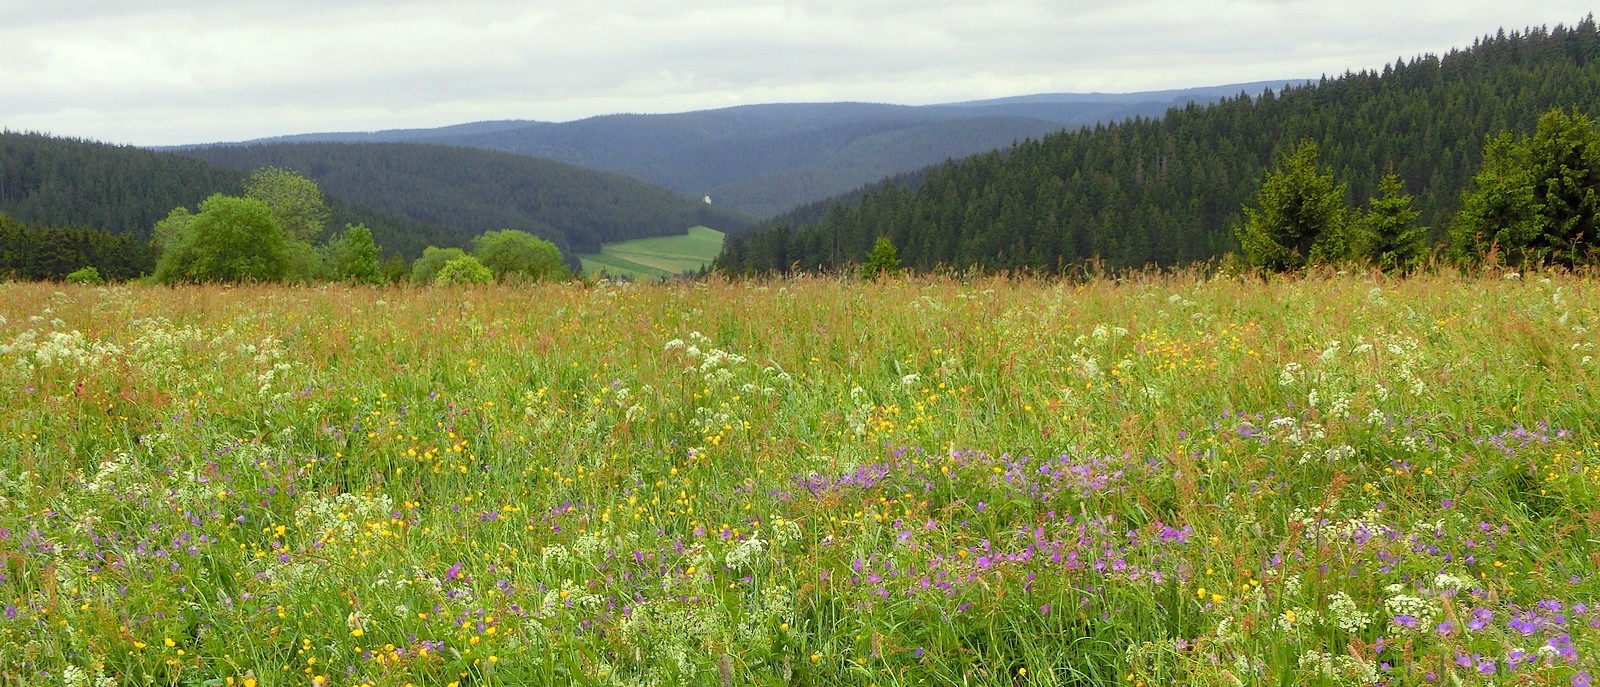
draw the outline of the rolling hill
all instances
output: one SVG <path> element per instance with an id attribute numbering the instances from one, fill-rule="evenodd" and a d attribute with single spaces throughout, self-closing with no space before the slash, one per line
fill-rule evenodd
<path id="1" fill-rule="evenodd" d="M 562 123 L 522 121 L 481 122 L 441 128 L 297 135 L 254 141 L 265 144 L 320 142 L 420 142 L 508 151 L 623 174 L 694 197 L 708 192 L 720 206 L 765 217 L 890 176 L 1071 128 L 1138 117 L 1154 117 L 1190 103 L 1210 103 L 1245 92 L 1254 94 L 1302 79 L 1157 92 L 1122 94 L 1050 94 L 929 106 L 906 106 L 864 103 L 766 104 L 665 115 L 618 114 Z"/>
<path id="2" fill-rule="evenodd" d="M 194 210 L 202 200 L 215 193 L 239 194 L 244 173 L 176 154 L 34 134 L 0 132 L 0 211 L 24 223 L 63 227 L 91 227 L 147 241 L 154 224 L 180 205 Z M 336 229 L 348 224 L 366 224 L 386 252 L 415 258 L 427 245 L 462 245 L 470 238 L 451 228 L 375 210 L 330 194 L 327 200 L 333 215 L 329 225 Z"/>
<path id="3" fill-rule="evenodd" d="M 327 193 L 414 220 L 448 226 L 467 236 L 504 228 L 523 229 L 557 244 L 565 254 L 600 252 L 601 243 L 678 234 L 692 226 L 703 225 L 727 232 L 743 231 L 753 223 L 750 218 L 628 177 L 505 152 L 416 143 L 289 143 L 272 145 L 216 146 L 183 150 L 180 154 L 237 171 L 270 166 L 289 168 L 317 181 Z"/>
<path id="4" fill-rule="evenodd" d="M 827 202 L 800 208 L 753 233 L 730 237 L 716 267 L 734 273 L 831 268 L 863 260 L 878 235 L 893 239 L 905 264 L 925 270 L 937 266 L 1062 270 L 1098 257 L 1114 267 L 1181 264 L 1238 249 L 1229 227 L 1238 223 L 1242 205 L 1254 198 L 1267 167 L 1306 138 L 1319 144 L 1323 163 L 1351 187 L 1350 204 L 1364 203 L 1388 170 L 1401 174 L 1423 220 L 1438 233 L 1449 224 L 1480 161 L 1486 137 L 1505 130 L 1530 131 L 1539 115 L 1555 107 L 1600 113 L 1600 35 L 1592 16 L 1574 25 L 1495 34 L 1442 57 L 1431 55 L 1257 97 L 1228 98 L 1208 107 L 1192 104 L 1158 119 L 1141 119 L 1051 135 L 1010 149 L 946 163 Z"/>

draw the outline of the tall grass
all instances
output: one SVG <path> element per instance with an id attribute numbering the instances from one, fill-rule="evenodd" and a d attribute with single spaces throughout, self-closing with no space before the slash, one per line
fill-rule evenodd
<path id="1" fill-rule="evenodd" d="M 827 279 L 477 289 L 103 288 L 0 283 L 0 684 L 270 685 L 771 684 L 1586 684 L 1600 653 L 1600 435 L 1597 282 L 1569 275 L 1391 280 L 1344 274 L 1249 282 L 1189 275 L 1071 283 L 1018 279 L 913 279 L 868 285 Z"/>

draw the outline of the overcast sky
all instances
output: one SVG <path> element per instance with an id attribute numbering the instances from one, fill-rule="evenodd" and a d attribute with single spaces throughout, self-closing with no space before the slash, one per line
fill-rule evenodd
<path id="1" fill-rule="evenodd" d="M 674 112 L 767 102 L 863 101 L 922 104 L 1050 92 L 1126 92 L 1341 74 L 1459 46 L 1498 29 L 1577 22 L 1590 12 L 1589 3 L 1551 0 L 1524 5 L 1503 0 L 800 0 L 560 0 L 130 0 L 0 0 L 0 128 L 144 145 L 208 142 L 295 133 L 425 127 L 492 119 L 568 120 L 619 112 Z"/>

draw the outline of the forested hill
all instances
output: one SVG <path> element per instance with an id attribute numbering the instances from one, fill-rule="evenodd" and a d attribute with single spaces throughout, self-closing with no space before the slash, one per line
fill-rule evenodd
<path id="1" fill-rule="evenodd" d="M 1600 114 L 1600 38 L 1592 16 L 1575 25 L 1498 34 L 1441 57 L 1431 55 L 1272 94 L 1174 110 L 1161 119 L 1144 119 L 1054 135 L 1016 146 L 1003 154 L 987 154 L 930 168 L 902 183 L 882 185 L 821 211 L 815 207 L 778 220 L 753 233 L 730 239 L 716 267 L 733 272 L 827 268 L 864 259 L 877 236 L 890 237 L 906 265 L 924 269 L 936 266 L 1055 269 L 1097 256 L 1118 267 L 1186 263 L 1238 249 L 1230 229 L 1259 188 L 1266 168 L 1304 139 L 1315 140 L 1338 180 L 1349 182 L 1352 204 L 1370 196 L 1385 171 L 1399 172 L 1427 222 L 1439 233 L 1451 221 L 1462 192 L 1478 168 L 1487 135 L 1506 130 L 1531 131 L 1540 113 L 1559 107 Z"/>
<path id="2" fill-rule="evenodd" d="M 909 106 L 869 103 L 807 103 L 750 105 L 673 114 L 617 114 L 560 123 L 525 121 L 482 122 L 435 129 L 300 135 L 257 141 L 263 143 L 306 142 L 427 142 L 507 151 L 623 174 L 685 194 L 710 193 L 718 205 L 767 217 L 893 175 L 945 160 L 1003 147 L 1070 127 L 1158 114 L 1190 102 L 1209 103 L 1245 92 L 1254 94 L 1287 82 L 1281 81 L 1129 94 L 1051 94 L 941 105 Z"/>
<path id="3" fill-rule="evenodd" d="M 26 224 L 53 227 L 90 227 L 147 241 L 154 224 L 179 205 L 194 210 L 202 200 L 215 193 L 238 194 L 244 173 L 217 167 L 192 158 L 134 148 L 32 134 L 0 132 L 0 212 Z M 366 224 L 385 251 L 414 258 L 428 245 L 465 245 L 471 236 L 437 225 L 375 211 L 336 197 L 328 197 L 333 231 L 350 224 Z M 146 258 L 132 272 L 136 277 L 138 267 L 149 268 Z"/>
<path id="4" fill-rule="evenodd" d="M 506 228 L 526 230 L 557 244 L 564 253 L 599 252 L 601 243 L 681 233 L 691 226 L 704 225 L 732 234 L 751 227 L 751 218 L 620 175 L 503 152 L 427 144 L 391 143 L 296 143 L 284 144 L 210 147 L 185 150 L 181 154 L 241 171 L 272 165 L 291 169 L 317 181 L 325 192 L 405 217 L 447 225 L 470 235 Z"/>

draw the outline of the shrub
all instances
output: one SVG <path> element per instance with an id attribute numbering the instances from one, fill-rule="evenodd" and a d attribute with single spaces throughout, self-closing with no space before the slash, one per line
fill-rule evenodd
<path id="1" fill-rule="evenodd" d="M 494 281 L 494 274 L 475 257 L 467 255 L 447 261 L 439 271 L 435 279 L 434 284 L 445 285 L 487 284 Z"/>
<path id="2" fill-rule="evenodd" d="M 90 266 L 86 266 L 70 273 L 64 278 L 68 283 L 88 285 L 103 285 L 105 282 L 97 268 Z"/>

